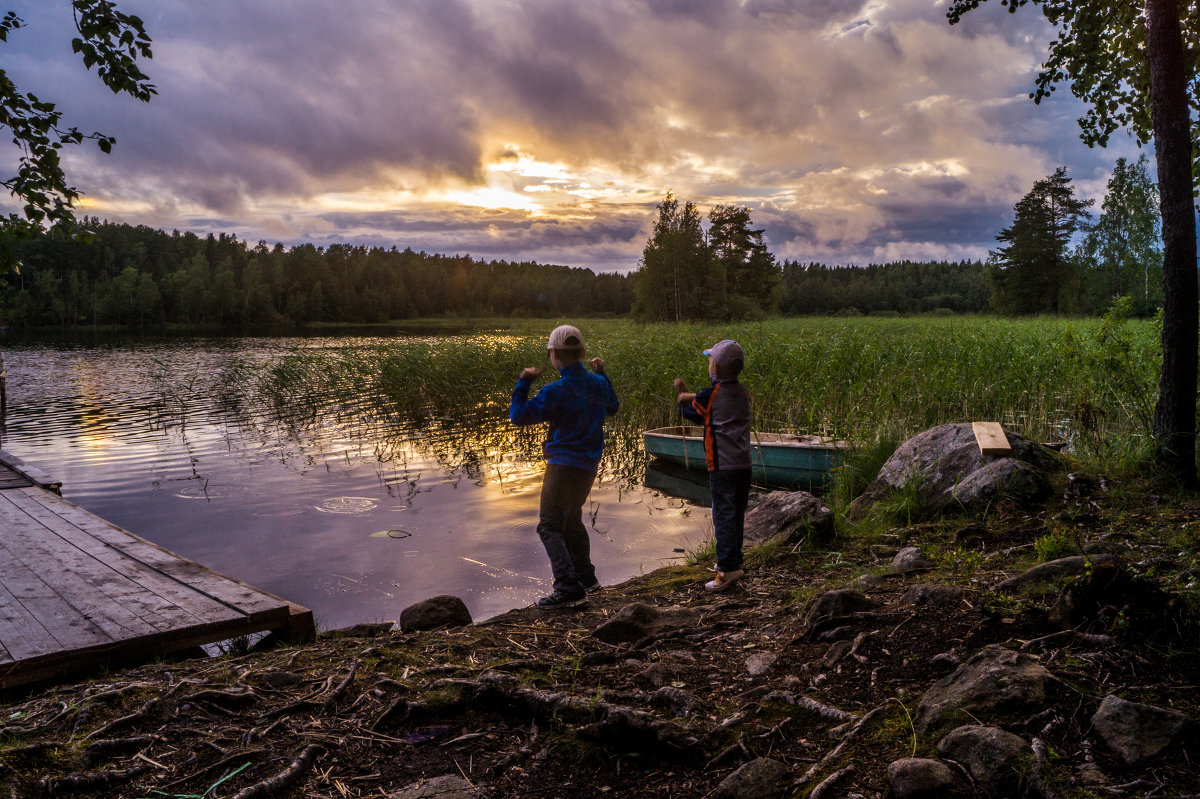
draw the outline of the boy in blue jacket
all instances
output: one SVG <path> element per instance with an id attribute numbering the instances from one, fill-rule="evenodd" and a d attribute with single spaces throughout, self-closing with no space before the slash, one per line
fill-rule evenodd
<path id="1" fill-rule="evenodd" d="M 560 379 L 544 386 L 533 399 L 528 398 L 531 384 L 544 370 L 540 367 L 526 367 L 519 376 L 510 405 L 510 422 L 521 426 L 547 422 L 549 429 L 544 449 L 547 465 L 542 486 L 537 531 L 550 560 L 554 579 L 553 593 L 538 600 L 538 606 L 546 608 L 578 606 L 586 601 L 586 594 L 600 588 L 590 556 L 590 544 L 582 518 L 582 507 L 592 487 L 603 450 L 603 421 L 618 410 L 619 403 L 601 357 L 590 359 L 591 374 L 582 366 L 586 352 L 581 332 L 576 327 L 565 325 L 553 329 L 548 341 L 548 358 L 560 374 Z"/>
<path id="2" fill-rule="evenodd" d="M 702 353 L 709 358 L 710 386 L 696 393 L 690 393 L 681 378 L 674 381 L 679 409 L 684 418 L 703 424 L 717 559 L 717 576 L 704 587 L 710 591 L 725 591 L 743 576 L 744 515 L 748 504 L 752 469 L 750 441 L 751 416 L 749 395 L 737 380 L 744 365 L 744 351 L 736 341 L 724 340 Z"/>

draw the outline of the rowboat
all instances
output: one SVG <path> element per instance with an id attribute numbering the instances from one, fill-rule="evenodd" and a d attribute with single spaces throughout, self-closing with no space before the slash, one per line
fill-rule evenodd
<path id="1" fill-rule="evenodd" d="M 832 472 L 844 463 L 846 444 L 829 438 L 782 433 L 751 432 L 751 452 L 753 480 L 756 484 L 792 488 L 819 488 L 832 482 Z M 674 426 L 643 431 L 646 454 L 681 465 L 690 470 L 707 471 L 703 437 L 704 429 L 699 426 Z"/>

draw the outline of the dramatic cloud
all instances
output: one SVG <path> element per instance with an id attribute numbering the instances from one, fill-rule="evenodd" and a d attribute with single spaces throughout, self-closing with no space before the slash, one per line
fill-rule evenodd
<path id="1" fill-rule="evenodd" d="M 70 123 L 116 135 L 119 143 L 108 158 L 89 146 L 66 157 L 73 181 L 86 195 L 85 212 L 118 221 L 292 243 L 355 242 L 624 271 L 635 268 L 660 199 L 668 189 L 706 209 L 713 204 L 749 205 L 778 257 L 835 263 L 983 256 L 1032 182 L 1066 163 L 1082 189 L 1098 195 L 1115 158 L 1132 150 L 1124 138 L 1110 151 L 1090 151 L 1079 142 L 1074 120 L 1083 108 L 1065 96 L 1036 107 L 1026 96 L 1051 33 L 1033 8 L 1012 16 L 990 3 L 952 29 L 944 18 L 947 3 L 933 0 L 514 0 L 388 0 L 122 1 L 120 7 L 144 17 L 156 54 L 145 66 L 160 93 L 149 105 L 109 94 L 70 54 L 70 5 L 60 0 L 9 0 L 28 25 L 4 44 L 5 69 L 23 86 L 60 105 Z"/>

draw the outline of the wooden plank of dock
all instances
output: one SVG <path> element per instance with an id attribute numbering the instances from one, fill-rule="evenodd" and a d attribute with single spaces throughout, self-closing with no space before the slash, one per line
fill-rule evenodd
<path id="1" fill-rule="evenodd" d="M 289 640 L 309 640 L 316 634 L 311 611 L 197 564 L 106 521 L 36 484 L 0 489 L 0 688 L 9 688 L 100 665 L 143 661 L 171 652 L 271 629 Z"/>

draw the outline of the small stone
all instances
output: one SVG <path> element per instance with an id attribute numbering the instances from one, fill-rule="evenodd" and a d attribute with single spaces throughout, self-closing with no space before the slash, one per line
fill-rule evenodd
<path id="1" fill-rule="evenodd" d="M 413 783 L 390 795 L 388 799 L 478 799 L 479 795 L 469 782 L 457 775 L 445 775 Z"/>
<path id="2" fill-rule="evenodd" d="M 363 623 L 322 633 L 322 637 L 339 638 L 366 638 L 383 636 L 394 629 L 396 623 L 389 621 L 376 623 Z"/>
<path id="3" fill-rule="evenodd" d="M 961 664 L 961 658 L 955 653 L 951 651 L 935 655 L 930 661 L 930 665 L 934 667 L 940 672 L 945 673 L 951 672 Z"/>
<path id="4" fill-rule="evenodd" d="M 401 612 L 399 623 L 401 630 L 408 632 L 437 629 L 444 627 L 457 627 L 472 624 L 472 617 L 464 602 L 458 597 L 450 595 L 440 595 L 409 606 Z"/>
<path id="5" fill-rule="evenodd" d="M 964 589 L 953 586 L 930 584 L 918 584 L 911 587 L 899 600 L 900 605 L 937 605 L 955 603 L 964 596 Z"/>
<path id="6" fill-rule="evenodd" d="M 1114 695 L 1107 695 L 1092 718 L 1092 725 L 1108 746 L 1127 764 L 1133 764 L 1156 755 L 1168 747 L 1189 721 L 1188 717 L 1181 713 L 1145 704 L 1126 701 Z"/>
<path id="7" fill-rule="evenodd" d="M 301 675 L 296 673 L 284 671 L 272 671 L 260 675 L 260 681 L 265 687 L 276 690 L 280 690 L 293 687 L 303 682 L 305 678 Z"/>
<path id="8" fill-rule="evenodd" d="M 640 687 L 656 689 L 661 687 L 667 683 L 669 676 L 666 668 L 662 664 L 655 663 L 633 676 L 633 682 Z"/>
<path id="9" fill-rule="evenodd" d="M 760 676 L 768 672 L 778 658 L 777 654 L 763 652 L 753 654 L 748 657 L 746 661 L 746 667 L 751 676 Z"/>
<path id="10" fill-rule="evenodd" d="M 789 769 L 781 762 L 768 758 L 758 758 L 743 765 L 723 780 L 710 795 L 715 799 L 774 799 L 782 796 L 791 788 L 791 777 Z"/>
<path id="11" fill-rule="evenodd" d="M 829 591 L 817 599 L 807 614 L 807 624 L 813 625 L 826 619 L 846 616 L 853 613 L 865 611 L 875 607 L 875 603 L 858 590 L 848 588 Z"/>
<path id="12" fill-rule="evenodd" d="M 944 796 L 956 790 L 959 784 L 954 772 L 945 764 L 937 760 L 922 758 L 909 758 L 892 762 L 887 769 L 887 777 L 895 799 L 933 799 Z"/>
<path id="13" fill-rule="evenodd" d="M 649 698 L 652 706 L 668 710 L 676 716 L 687 716 L 693 711 L 697 703 L 696 697 L 688 691 L 672 686 L 662 686 Z"/>
<path id="14" fill-rule="evenodd" d="M 900 574 L 909 574 L 926 571 L 933 569 L 933 564 L 925 554 L 917 547 L 905 547 L 898 552 L 893 559 L 891 564 L 894 571 Z"/>
<path id="15" fill-rule="evenodd" d="M 886 584 L 884 580 L 875 574 L 868 573 L 859 576 L 852 580 L 849 587 L 856 590 L 865 592 L 878 590 L 884 587 Z"/>

